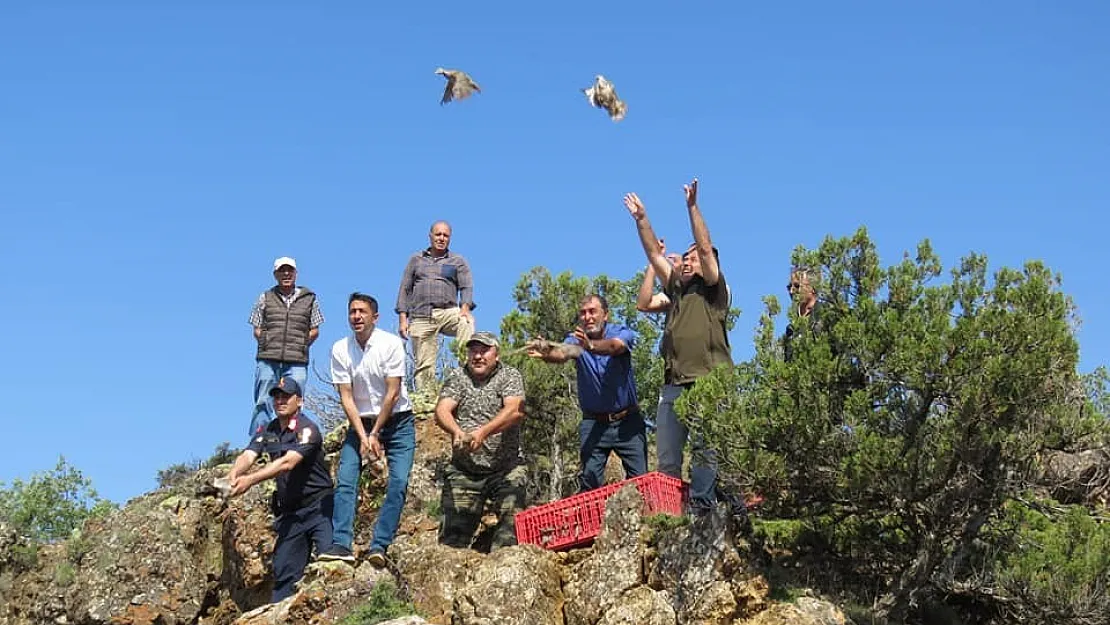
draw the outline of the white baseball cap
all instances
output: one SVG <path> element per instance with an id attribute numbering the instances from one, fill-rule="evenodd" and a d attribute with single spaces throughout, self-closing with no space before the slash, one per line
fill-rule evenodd
<path id="1" fill-rule="evenodd" d="M 278 257 L 274 262 L 273 266 L 275 271 L 279 269 L 282 265 L 288 265 L 296 269 L 296 262 L 293 258 L 289 257 Z"/>

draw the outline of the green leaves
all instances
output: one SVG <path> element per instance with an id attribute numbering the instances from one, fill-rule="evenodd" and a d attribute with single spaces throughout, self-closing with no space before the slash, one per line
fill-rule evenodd
<path id="1" fill-rule="evenodd" d="M 73 530 L 80 527 L 87 518 L 108 513 L 117 507 L 114 503 L 100 498 L 92 486 L 91 481 L 78 470 L 70 465 L 60 456 L 57 464 L 52 471 L 36 474 L 27 482 L 15 478 L 9 488 L 0 483 L 0 520 L 12 526 L 17 532 L 38 542 L 51 542 L 68 537 Z"/>
<path id="2" fill-rule="evenodd" d="M 977 537 L 983 525 L 1032 473 L 1037 456 L 1052 442 L 1065 445 L 1093 429 L 1080 427 L 1077 415 L 1092 408 L 1091 393 L 1080 393 L 1072 302 L 1060 290 L 1060 280 L 1038 261 L 988 274 L 986 257 L 972 254 L 961 260 L 944 281 L 942 265 L 927 240 L 893 266 L 883 267 L 864 228 L 848 238 L 824 240 L 817 250 L 795 249 L 792 263 L 808 266 L 819 297 L 816 326 L 799 317 L 796 304 L 786 308 L 796 331 L 791 362 L 783 362 L 779 330 L 773 324 L 780 307 L 776 297 L 767 297 L 756 336 L 756 354 L 752 360 L 702 379 L 675 406 L 680 415 L 719 449 L 725 479 L 765 494 L 765 513 L 807 524 L 827 550 L 822 555 L 860 573 L 870 570 L 903 571 L 903 579 L 877 578 L 891 589 L 918 588 Z"/>

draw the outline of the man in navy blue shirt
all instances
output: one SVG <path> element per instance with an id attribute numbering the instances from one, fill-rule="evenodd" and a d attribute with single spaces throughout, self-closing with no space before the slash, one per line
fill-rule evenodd
<path id="1" fill-rule="evenodd" d="M 275 517 L 274 528 L 277 533 L 273 554 L 274 586 L 271 601 L 275 603 L 293 594 L 295 583 L 301 579 L 313 544 L 318 555 L 332 544 L 332 525 L 333 485 L 324 457 L 321 434 L 318 425 L 301 412 L 302 388 L 292 377 L 284 376 L 270 392 L 277 417 L 253 437 L 249 445 L 237 458 L 228 476 L 232 496 L 240 495 L 256 484 L 271 478 L 276 478 L 276 489 L 271 499 L 271 507 Z M 247 472 L 261 454 L 270 458 L 263 467 L 253 472 Z"/>
<path id="2" fill-rule="evenodd" d="M 609 305 L 603 296 L 589 295 L 580 302 L 579 313 L 580 325 L 561 344 L 533 341 L 527 355 L 552 363 L 562 363 L 574 358 L 576 364 L 578 397 L 584 420 L 579 424 L 581 469 L 579 476 L 579 493 L 602 486 L 605 466 L 610 452 L 615 452 L 621 460 L 627 478 L 639 476 L 647 471 L 647 445 L 645 423 L 639 407 L 630 353 L 637 339 L 635 332 L 625 326 L 609 322 Z"/>

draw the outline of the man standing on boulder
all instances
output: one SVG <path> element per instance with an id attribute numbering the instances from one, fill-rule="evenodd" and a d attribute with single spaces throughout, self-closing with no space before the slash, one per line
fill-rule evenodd
<path id="1" fill-rule="evenodd" d="M 254 485 L 267 479 L 276 478 L 276 489 L 271 499 L 271 507 L 275 517 L 274 526 L 277 536 L 273 553 L 274 586 L 271 601 L 276 603 L 291 595 L 295 585 L 302 577 L 313 545 L 319 556 L 332 542 L 331 516 L 333 504 L 333 486 L 322 448 L 322 438 L 318 425 L 301 412 L 303 390 L 292 377 L 281 377 L 270 392 L 277 416 L 264 430 L 255 434 L 248 446 L 236 459 L 228 476 L 231 497 L 241 495 Z M 258 457 L 267 454 L 271 460 L 256 472 L 246 473 Z"/>
<path id="2" fill-rule="evenodd" d="M 609 321 L 609 304 L 603 296 L 589 295 L 580 302 L 579 313 L 580 326 L 560 344 L 538 341 L 527 352 L 529 356 L 551 363 L 563 363 L 572 358 L 576 363 L 578 401 L 584 417 L 579 426 L 580 455 L 579 493 L 601 487 L 605 468 L 610 452 L 615 452 L 622 462 L 626 478 L 636 477 L 647 472 L 647 444 L 645 422 L 639 408 L 631 355 L 637 336 L 630 328 Z"/>
<path id="3" fill-rule="evenodd" d="M 405 499 L 416 446 L 414 421 L 411 404 L 403 382 L 405 371 L 405 356 L 403 340 L 375 326 L 379 316 L 377 299 L 357 292 L 349 296 L 348 319 L 353 334 L 336 342 L 331 351 L 331 375 L 349 424 L 339 461 L 333 527 L 334 543 L 319 559 L 353 562 L 355 558 L 352 551 L 354 522 L 357 509 L 362 462 L 385 456 L 388 464 L 387 491 L 375 525 L 367 561 L 376 568 L 385 565 L 387 550 L 397 532 Z"/>
<path id="4" fill-rule="evenodd" d="M 472 276 L 469 265 L 464 257 L 448 250 L 452 234 L 450 225 L 445 221 L 436 221 L 429 232 L 429 247 L 411 256 L 403 272 L 395 309 L 399 317 L 399 333 L 403 339 L 412 339 L 416 390 L 423 393 L 434 387 L 438 334 L 454 336 L 463 346 L 474 332 L 475 322 L 471 311 L 475 308 Z"/>
<path id="5" fill-rule="evenodd" d="M 727 285 L 719 264 L 718 251 L 713 245 L 697 201 L 698 182 L 696 178 L 691 184 L 684 187 L 688 212 L 694 243 L 682 256 L 680 268 L 676 271 L 661 252 L 658 238 L 652 229 L 643 204 L 634 192 L 625 196 L 624 203 L 636 223 L 640 240 L 648 260 L 664 285 L 664 292 L 670 302 L 661 348 L 664 359 L 664 384 L 657 420 L 657 450 L 660 471 L 681 479 L 684 448 L 689 432 L 674 412 L 674 402 L 685 389 L 720 365 L 733 365 L 726 326 L 730 299 Z M 693 512 L 703 512 L 716 504 L 717 455 L 698 435 L 692 441 L 690 502 Z"/>
<path id="6" fill-rule="evenodd" d="M 514 515 L 525 507 L 527 471 L 521 451 L 521 425 L 525 395 L 522 375 L 518 370 L 499 361 L 499 341 L 490 332 L 477 332 L 467 343 L 467 361 L 463 368 L 451 369 L 441 390 L 435 412 L 436 424 L 452 437 L 453 453 L 451 463 L 445 468 L 441 504 L 443 516 L 439 538 L 441 544 L 462 548 L 470 547 L 488 501 L 492 502 L 498 518 L 492 537 L 492 549 L 516 544 Z"/>
<path id="7" fill-rule="evenodd" d="M 273 417 L 269 401 L 269 392 L 280 377 L 292 377 L 302 389 L 306 386 L 310 347 L 319 335 L 319 327 L 324 321 L 315 293 L 306 287 L 296 285 L 297 271 L 296 261 L 289 257 L 280 257 L 273 262 L 273 274 L 278 284 L 260 295 L 252 308 L 249 320 L 257 343 L 254 392 L 255 404 L 249 434 L 253 435 L 266 427 Z"/>

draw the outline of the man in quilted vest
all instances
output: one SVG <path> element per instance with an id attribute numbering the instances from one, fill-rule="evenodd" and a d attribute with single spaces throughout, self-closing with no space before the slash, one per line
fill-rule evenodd
<path id="1" fill-rule="evenodd" d="M 255 403 L 249 434 L 253 435 L 265 427 L 274 417 L 269 394 L 278 379 L 289 377 L 296 381 L 301 389 L 306 388 L 310 346 L 319 335 L 319 327 L 324 321 L 315 293 L 306 287 L 296 285 L 297 269 L 295 260 L 288 256 L 275 259 L 273 274 L 277 284 L 261 294 L 253 306 L 249 320 L 257 343 L 254 391 Z"/>

